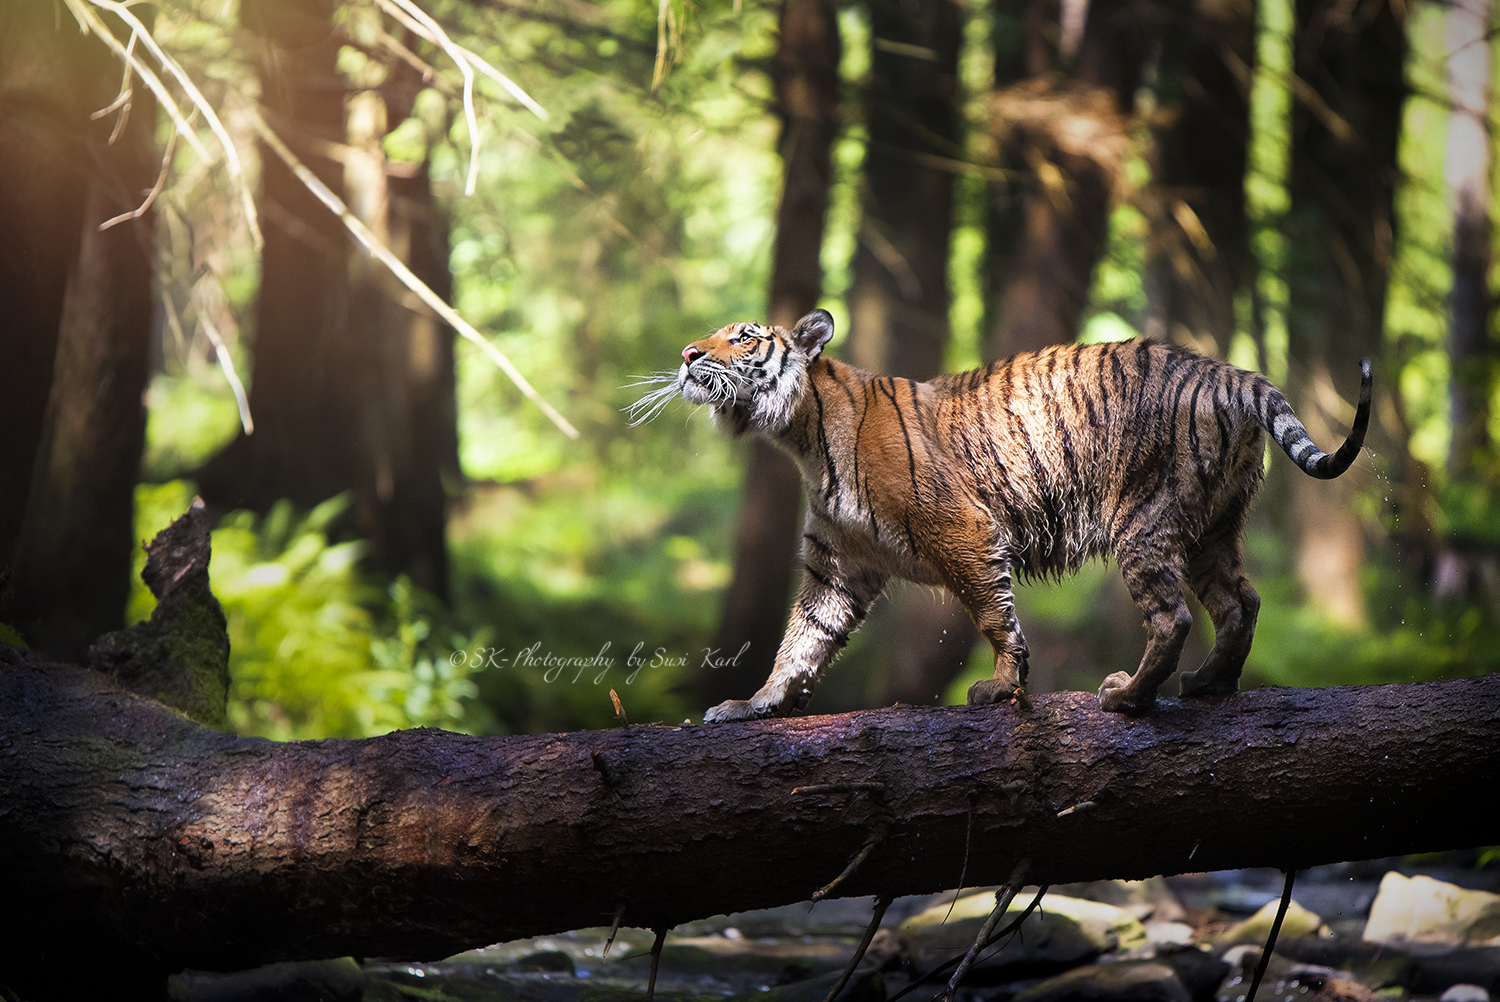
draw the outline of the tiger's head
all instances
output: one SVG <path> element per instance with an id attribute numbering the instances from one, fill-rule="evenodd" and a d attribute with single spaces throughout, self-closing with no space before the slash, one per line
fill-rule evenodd
<path id="1" fill-rule="evenodd" d="M 801 318 L 792 330 L 750 322 L 732 323 L 682 349 L 683 362 L 669 383 L 647 394 L 630 409 L 637 423 L 652 418 L 673 396 L 680 395 L 691 403 L 710 405 L 717 425 L 736 437 L 749 429 L 773 435 L 785 429 L 807 389 L 806 367 L 819 356 L 834 332 L 833 317 L 820 308 Z M 663 373 L 660 381 L 666 382 L 669 374 Z"/>

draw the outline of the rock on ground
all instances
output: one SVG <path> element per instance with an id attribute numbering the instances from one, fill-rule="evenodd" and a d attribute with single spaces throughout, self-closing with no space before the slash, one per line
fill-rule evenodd
<path id="1" fill-rule="evenodd" d="M 1407 877 L 1393 871 L 1385 875 L 1372 905 L 1363 938 L 1418 952 L 1425 947 L 1500 946 L 1500 894 L 1466 889 L 1422 875 Z"/>

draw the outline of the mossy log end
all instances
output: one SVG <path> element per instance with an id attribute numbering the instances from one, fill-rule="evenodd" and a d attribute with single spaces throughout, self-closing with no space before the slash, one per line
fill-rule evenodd
<path id="1" fill-rule="evenodd" d="M 89 649 L 89 667 L 111 676 L 131 691 L 160 700 L 205 724 L 218 727 L 226 725 L 229 647 L 226 618 L 210 587 L 208 570 L 211 550 L 210 527 L 203 502 L 196 498 L 187 512 L 158 534 L 146 547 L 147 560 L 141 576 L 159 602 L 149 621 L 102 636 Z"/>
<path id="2" fill-rule="evenodd" d="M 0 901 L 0 982 L 24 985 L 27 966 L 62 949 L 130 959 L 142 970 L 237 969 L 282 959 L 350 954 L 432 958 L 503 939 L 607 923 L 623 901 L 628 925 L 666 927 L 700 915 L 801 901 L 840 871 L 882 821 L 888 833 L 839 894 L 934 892 L 963 880 L 970 885 L 1001 882 L 1022 855 L 1032 858 L 1031 880 L 1046 883 L 1248 866 L 1286 867 L 1482 844 L 1496 838 L 1488 803 L 1500 778 L 1500 674 L 1429 683 L 1314 689 L 1269 688 L 1200 701 L 1165 700 L 1155 714 L 1135 719 L 1101 712 L 1092 693 L 1034 696 L 1033 707 L 901 707 L 841 715 L 706 726 L 638 726 L 565 734 L 480 738 L 420 729 L 372 739 L 277 743 L 212 731 L 91 671 L 44 663 L 0 645 Z M 58 964 L 46 966 L 57 998 Z"/>

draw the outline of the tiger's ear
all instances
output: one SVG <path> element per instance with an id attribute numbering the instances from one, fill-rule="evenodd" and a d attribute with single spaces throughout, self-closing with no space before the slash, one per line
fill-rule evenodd
<path id="1" fill-rule="evenodd" d="M 809 361 L 815 360 L 834 333 L 834 319 L 828 311 L 821 309 L 816 309 L 797 322 L 790 334 L 792 341 L 806 356 Z"/>

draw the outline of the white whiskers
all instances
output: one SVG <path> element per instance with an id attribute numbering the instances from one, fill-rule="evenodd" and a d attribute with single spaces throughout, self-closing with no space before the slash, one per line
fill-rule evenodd
<path id="1" fill-rule="evenodd" d="M 660 371 L 646 376 L 634 377 L 636 381 L 625 385 L 629 387 L 656 386 L 624 410 L 631 418 L 628 426 L 636 427 L 652 420 L 675 398 L 679 395 L 678 384 L 678 371 Z"/>
<path id="2" fill-rule="evenodd" d="M 630 415 L 630 428 L 652 421 L 674 398 L 684 394 L 685 387 L 678 387 L 678 371 L 661 371 L 650 375 L 635 377 L 636 381 L 626 386 L 655 386 L 624 410 Z M 693 392 L 689 399 L 694 403 L 716 405 L 732 402 L 737 399 L 744 384 L 743 378 L 733 371 L 715 366 L 700 366 L 694 372 L 694 378 L 689 385 Z"/>

